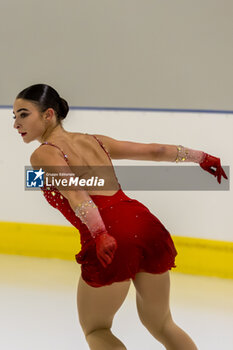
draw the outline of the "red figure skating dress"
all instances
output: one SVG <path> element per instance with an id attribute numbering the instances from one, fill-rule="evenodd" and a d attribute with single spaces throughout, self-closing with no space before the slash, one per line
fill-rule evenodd
<path id="1" fill-rule="evenodd" d="M 116 238 L 117 244 L 117 248 L 112 263 L 105 268 L 98 259 L 96 254 L 95 243 L 86 225 L 82 223 L 71 208 L 67 199 L 58 191 L 56 187 L 42 187 L 43 193 L 48 202 L 62 213 L 71 224 L 79 230 L 81 238 L 81 243 L 82 249 L 75 257 L 76 261 L 81 264 L 82 278 L 90 285 L 94 287 L 98 287 L 130 279 L 134 279 L 136 273 L 140 271 L 144 271 L 157 274 L 162 273 L 176 266 L 175 259 L 177 252 L 171 237 L 167 230 L 157 217 L 152 214 L 147 207 L 137 200 L 129 198 L 122 190 L 119 184 L 119 189 L 113 196 L 101 195 L 89 195 L 97 206 L 109 234 Z M 61 149 L 57 146 L 46 141 L 40 145 L 46 144 L 59 148 L 68 164 L 68 158 Z M 103 144 L 95 135 L 91 135 L 97 140 L 99 144 L 111 159 Z"/>

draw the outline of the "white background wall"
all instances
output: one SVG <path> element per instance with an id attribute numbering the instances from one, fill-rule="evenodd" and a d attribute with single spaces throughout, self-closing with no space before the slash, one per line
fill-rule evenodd
<path id="1" fill-rule="evenodd" d="M 233 141 L 232 137 L 233 123 L 232 115 L 224 114 L 172 113 L 119 111 L 96 111 L 71 110 L 63 124 L 67 130 L 108 135 L 117 139 L 148 143 L 152 142 L 164 144 L 181 144 L 188 147 L 201 150 L 221 158 L 222 165 L 232 165 L 232 157 Z M 233 196 L 231 191 L 131 191 L 126 194 L 142 201 L 164 224 L 172 235 L 187 236 L 232 241 L 233 237 L 232 211 L 233 205 Z M 35 148 L 40 145 L 36 142 L 26 145 L 13 127 L 12 108 L 10 109 L 0 109 L 1 130 L 0 147 L 1 189 L 0 220 L 5 221 L 39 223 L 63 225 L 70 225 L 57 210 L 49 206 L 40 191 L 24 191 L 24 165 L 30 165 L 29 161 L 30 155 Z M 144 161 L 113 160 L 113 164 L 122 164 L 147 165 L 153 163 Z M 200 169 L 210 180 L 215 179 L 212 175 Z M 160 165 L 171 165 L 167 162 L 159 162 Z"/>
<path id="2" fill-rule="evenodd" d="M 69 103 L 74 106 L 87 106 L 120 107 L 233 110 L 232 90 L 233 86 L 233 72 L 232 68 L 233 56 L 232 34 L 233 30 L 233 0 L 92 0 L 0 0 L 1 77 L 0 82 L 0 105 L 10 105 L 18 92 L 30 85 L 38 83 L 46 83 L 53 86 L 64 96 L 69 96 Z"/>

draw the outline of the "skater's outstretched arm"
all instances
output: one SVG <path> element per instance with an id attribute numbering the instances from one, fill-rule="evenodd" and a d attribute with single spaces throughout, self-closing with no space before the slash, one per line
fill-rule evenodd
<path id="1" fill-rule="evenodd" d="M 180 145 L 175 145 L 152 143 L 142 143 L 127 141 L 116 140 L 116 139 L 103 135 L 95 135 L 100 139 L 112 158 L 115 159 L 148 160 L 155 161 L 182 162 L 191 162 L 198 163 L 202 169 L 217 177 L 217 180 L 220 184 L 222 175 L 226 180 L 227 177 L 221 165 L 220 158 L 215 157 L 204 152 L 200 150 L 196 150 Z"/>

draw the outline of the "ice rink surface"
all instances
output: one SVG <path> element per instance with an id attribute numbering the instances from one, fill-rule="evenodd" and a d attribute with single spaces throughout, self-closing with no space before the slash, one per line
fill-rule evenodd
<path id="1" fill-rule="evenodd" d="M 80 274 L 80 267 L 75 261 L 7 255 L 1 254 L 0 260 L 0 349 L 7 350 L 85 350 L 89 349 L 78 320 L 76 302 L 77 285 Z M 200 350 L 233 350 L 233 280 L 222 279 L 213 277 L 192 276 L 171 272 L 171 309 L 174 321 L 190 335 Z M 126 346 L 128 350 L 154 350 L 165 349 L 162 345 L 156 341 L 142 325 L 137 314 L 134 287 L 132 283 L 127 297 L 121 308 L 117 313 L 114 320 L 112 331 Z"/>

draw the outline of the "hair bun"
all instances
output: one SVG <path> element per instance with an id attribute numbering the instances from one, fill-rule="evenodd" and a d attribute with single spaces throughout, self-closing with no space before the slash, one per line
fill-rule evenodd
<path id="1" fill-rule="evenodd" d="M 65 119 L 68 113 L 69 109 L 69 108 L 68 104 L 66 100 L 60 97 L 60 106 L 59 104 L 60 110 L 60 117 L 61 119 Z"/>

